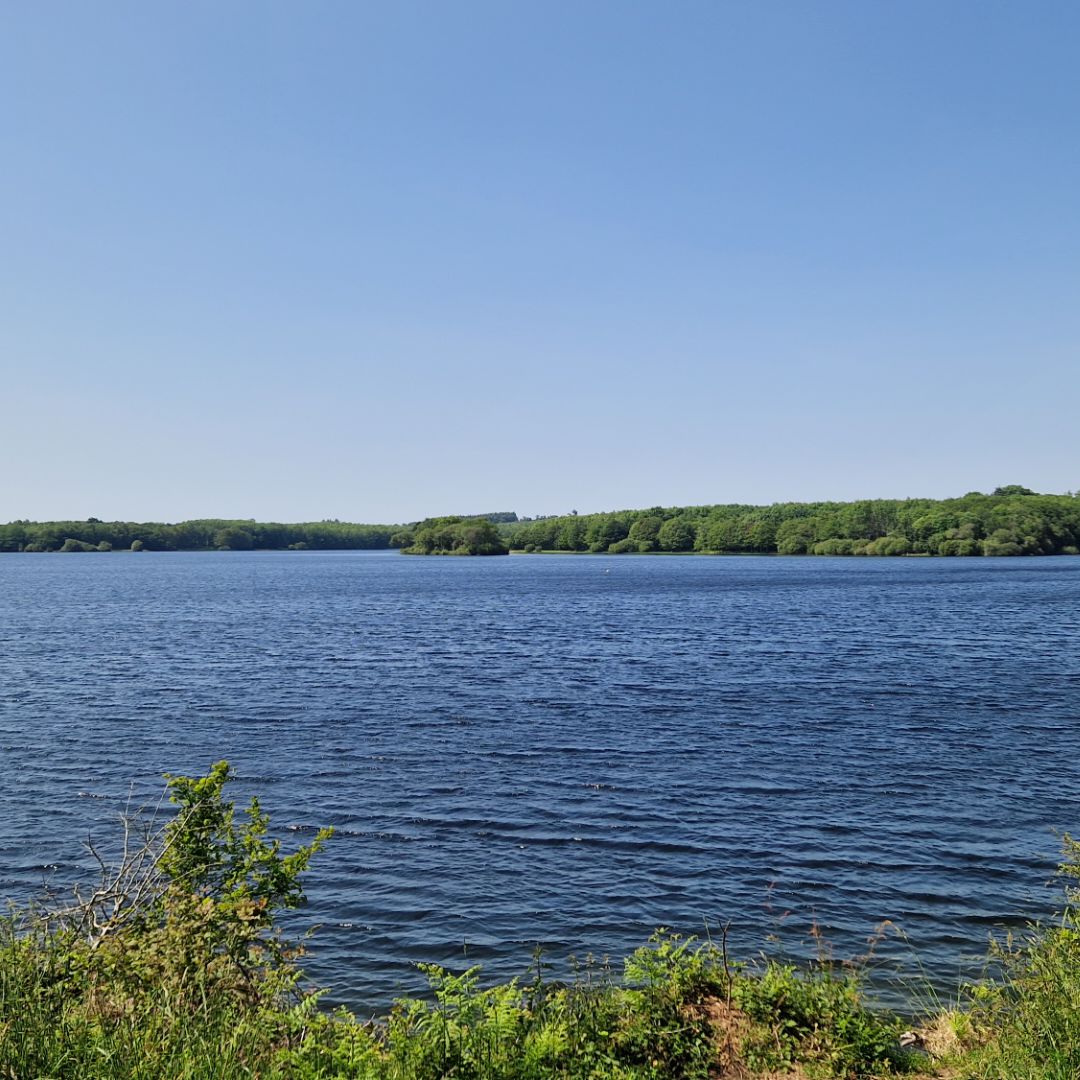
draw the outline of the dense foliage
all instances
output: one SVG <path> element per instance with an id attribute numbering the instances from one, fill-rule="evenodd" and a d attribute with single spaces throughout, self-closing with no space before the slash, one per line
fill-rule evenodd
<path id="1" fill-rule="evenodd" d="M 424 555 L 468 555 L 472 556 L 505 555 L 509 553 L 509 549 L 493 523 L 485 519 L 453 517 L 426 520 L 418 525 L 413 533 L 396 534 L 395 541 L 409 541 L 402 549 L 403 554 Z"/>
<path id="2" fill-rule="evenodd" d="M 700 943 L 661 931 L 628 958 L 620 972 L 588 961 L 568 984 L 547 980 L 539 956 L 529 979 L 483 988 L 476 968 L 459 974 L 428 964 L 429 997 L 399 1000 L 384 1020 L 364 1021 L 344 1010 L 328 1013 L 301 983 L 296 950 L 275 928 L 275 914 L 304 900 L 299 877 L 330 831 L 289 855 L 268 837 L 268 819 L 254 799 L 242 816 L 224 796 L 230 768 L 219 762 L 204 778 L 172 777 L 169 782 L 175 814 L 163 824 L 128 817 L 117 862 L 101 861 L 101 881 L 67 905 L 36 908 L 0 918 L 0 1077 L 69 1080 L 261 1078 L 392 1080 L 706 1080 L 711 1077 L 883 1077 L 903 1073 L 960 1080 L 1074 1080 L 1080 1073 L 1080 927 L 1076 892 L 1070 888 L 1061 922 L 995 948 L 996 975 L 970 989 L 966 1008 L 936 1014 L 908 1033 L 896 1016 L 866 1006 L 859 968 L 823 960 L 803 968 L 766 959 L 751 967 L 728 960 L 726 941 Z M 1080 848 L 1067 838 L 1065 874 L 1077 877 Z"/>
<path id="3" fill-rule="evenodd" d="M 88 521 L 44 522 L 16 521 L 0 527 L 0 552 L 151 550 L 373 549 L 400 548 L 410 554 L 504 554 L 508 550 L 610 553 L 667 552 L 845 555 L 1047 555 L 1080 553 L 1080 494 L 1039 494 L 1012 484 L 987 495 L 975 492 L 953 499 L 868 500 L 855 502 L 783 503 L 763 507 L 739 504 L 645 509 L 518 520 L 513 513 L 432 518 L 411 526 L 360 525 L 334 521 L 294 524 L 211 519 L 168 524 Z"/>
<path id="4" fill-rule="evenodd" d="M 85 521 L 34 522 L 18 521 L 0 526 L 0 552 L 148 550 L 153 551 L 187 550 L 340 549 L 387 549 L 397 527 L 353 524 L 332 520 L 294 524 L 266 523 L 249 520 L 203 519 L 170 524 L 156 523 L 105 522 L 92 518 Z"/>
<path id="5" fill-rule="evenodd" d="M 1080 495 L 1041 495 L 1013 484 L 986 495 L 977 492 L 953 499 L 870 500 L 857 502 L 783 503 L 769 506 L 725 505 L 638 510 L 526 520 L 501 527 L 510 546 L 528 551 L 635 552 L 763 553 L 835 555 L 1034 555 L 1080 553 Z"/>

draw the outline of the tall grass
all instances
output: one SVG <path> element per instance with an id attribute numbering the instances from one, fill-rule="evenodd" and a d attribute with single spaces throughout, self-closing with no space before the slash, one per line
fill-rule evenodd
<path id="1" fill-rule="evenodd" d="M 998 1080 L 1076 1080 L 1080 1075 L 1080 893 L 1073 883 L 1080 875 L 1080 845 L 1066 835 L 1061 875 L 1065 883 L 1065 907 L 1054 924 L 1030 926 L 1027 932 L 993 944 L 990 957 L 996 977 L 970 991 L 968 1012 L 960 1017 L 960 1030 L 967 1047 L 960 1060 L 963 1076 Z"/>

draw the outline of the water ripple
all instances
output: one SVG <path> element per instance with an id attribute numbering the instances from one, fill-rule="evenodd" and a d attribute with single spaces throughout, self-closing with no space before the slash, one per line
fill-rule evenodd
<path id="1" fill-rule="evenodd" d="M 732 919 L 736 946 L 751 952 L 774 934 L 797 952 L 812 925 L 824 926 L 838 955 L 862 954 L 877 922 L 891 918 L 911 937 L 929 974 L 947 987 L 979 957 L 989 931 L 1053 911 L 1057 832 L 1076 828 L 1080 767 L 1080 560 L 605 559 L 410 560 L 383 553 L 1 557 L 0 564 L 0 893 L 17 900 L 86 872 L 80 838 L 105 838 L 128 801 L 158 801 L 161 772 L 199 772 L 221 757 L 236 765 L 238 798 L 258 792 L 286 838 L 297 843 L 325 823 L 338 829 L 310 875 L 310 905 L 296 924 L 319 921 L 308 970 L 340 1000 L 375 1009 L 419 983 L 412 961 L 484 962 L 492 975 L 519 974 L 537 942 L 557 961 L 571 953 L 622 956 L 660 923 L 691 932 Z"/>

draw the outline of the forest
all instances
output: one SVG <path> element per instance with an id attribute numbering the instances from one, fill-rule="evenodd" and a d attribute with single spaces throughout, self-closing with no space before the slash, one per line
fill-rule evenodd
<path id="1" fill-rule="evenodd" d="M 175 524 L 87 521 L 15 522 L 0 526 L 0 552 L 171 551 L 400 549 L 409 554 L 503 554 L 509 549 L 526 552 L 637 553 L 996 556 L 1080 554 L 1080 493 L 1040 494 L 1019 485 L 1007 485 L 987 494 L 975 491 L 954 499 L 879 499 L 848 502 L 778 503 L 766 506 L 727 504 L 643 509 L 518 519 L 514 512 L 437 518 L 401 525 L 364 525 L 331 520 L 297 524 L 265 523 L 248 520 L 202 519 Z"/>
<path id="2" fill-rule="evenodd" d="M 201 519 L 172 524 L 158 523 L 105 522 L 93 517 L 83 521 L 62 521 L 44 522 L 16 521 L 0 526 L 0 552 L 75 552 L 125 550 L 139 551 L 208 550 L 297 550 L 384 549 L 391 547 L 390 540 L 398 526 L 352 524 L 334 520 L 295 524 L 265 523 L 247 520 Z"/>
<path id="3" fill-rule="evenodd" d="M 511 548 L 528 552 L 552 551 L 608 553 L 669 552 L 841 555 L 891 555 L 992 556 L 1080 554 L 1080 494 L 1042 495 L 1015 484 L 985 494 L 976 491 L 954 499 L 869 500 L 850 502 L 783 503 L 761 506 L 733 504 L 662 508 L 540 518 L 503 525 L 500 530 Z"/>

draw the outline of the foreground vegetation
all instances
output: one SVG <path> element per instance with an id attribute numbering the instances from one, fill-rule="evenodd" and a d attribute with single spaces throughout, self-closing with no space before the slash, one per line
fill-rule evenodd
<path id="1" fill-rule="evenodd" d="M 435 518 L 404 526 L 360 525 L 334 521 L 299 524 L 263 523 L 241 520 L 200 520 L 176 524 L 87 521 L 44 522 L 19 521 L 0 526 L 0 552 L 159 550 L 401 549 L 410 554 L 505 554 L 507 550 L 609 553 L 755 553 L 759 554 L 996 556 L 1080 554 L 1080 494 L 1043 495 L 1013 484 L 986 495 L 976 491 L 955 499 L 868 500 L 855 502 L 781 503 L 768 506 L 718 505 L 646 509 L 519 520 L 514 513 Z"/>
<path id="2" fill-rule="evenodd" d="M 867 1007 L 859 970 L 823 961 L 802 969 L 772 961 L 748 967 L 729 960 L 725 940 L 696 942 L 661 932 L 627 959 L 621 973 L 587 964 L 570 983 L 546 981 L 539 961 L 527 979 L 484 989 L 475 968 L 460 975 L 429 965 L 430 998 L 399 1001 L 382 1022 L 363 1022 L 345 1011 L 326 1012 L 300 982 L 296 949 L 275 930 L 275 914 L 304 900 L 299 877 L 331 831 L 289 855 L 267 836 L 268 823 L 256 800 L 239 816 L 225 794 L 230 768 L 221 762 L 204 777 L 168 780 L 174 811 L 163 825 L 139 816 L 124 820 L 124 842 L 114 862 L 100 855 L 101 881 L 60 908 L 54 904 L 14 914 L 0 924 L 0 1074 L 5 1080 L 123 1078 L 357 1077 L 384 1080 L 593 1078 L 878 1077 L 899 1074 L 1013 1080 L 1071 1080 L 1080 1074 L 1080 927 L 1076 893 L 1069 888 L 1060 922 L 994 948 L 995 977 L 967 992 L 962 1009 L 929 1017 L 913 1032 L 895 1015 Z M 1080 848 L 1067 840 L 1065 874 L 1078 875 Z"/>

